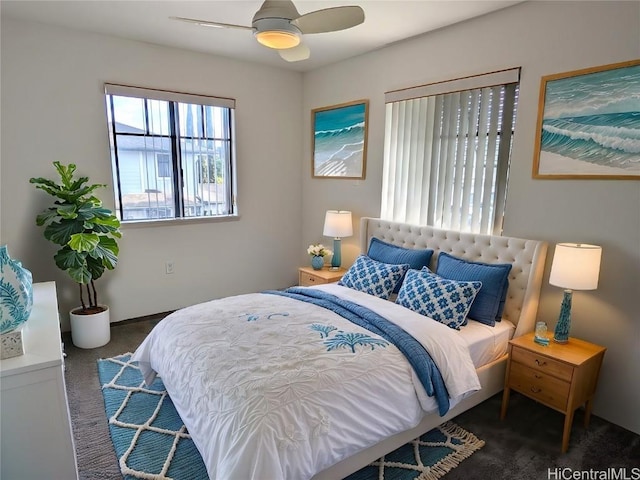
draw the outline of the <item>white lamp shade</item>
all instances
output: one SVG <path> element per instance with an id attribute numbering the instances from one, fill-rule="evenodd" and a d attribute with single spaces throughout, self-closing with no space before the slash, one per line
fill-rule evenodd
<path id="1" fill-rule="evenodd" d="M 336 238 L 348 237 L 353 235 L 352 219 L 352 215 L 350 211 L 345 211 L 329 210 L 326 212 L 323 235 Z"/>
<path id="2" fill-rule="evenodd" d="M 549 281 L 550 284 L 567 289 L 576 290 L 593 290 L 597 288 L 598 284 L 602 247 L 596 245 L 569 243 L 561 243 L 556 245 Z"/>

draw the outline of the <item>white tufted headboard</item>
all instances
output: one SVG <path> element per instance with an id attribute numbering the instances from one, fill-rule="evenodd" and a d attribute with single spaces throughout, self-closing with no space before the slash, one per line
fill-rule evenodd
<path id="1" fill-rule="evenodd" d="M 468 260 L 489 263 L 511 263 L 512 267 L 509 277 L 509 286 L 503 316 L 517 326 L 514 338 L 534 330 L 547 247 L 547 242 L 509 237 L 485 235 L 438 229 L 430 226 L 420 226 L 384 220 L 376 218 L 362 217 L 361 221 L 360 240 L 362 252 L 366 254 L 371 237 L 375 237 L 386 242 L 406 248 L 422 249 L 427 248 L 435 250 L 429 267 L 435 272 L 438 254 L 443 251 Z"/>

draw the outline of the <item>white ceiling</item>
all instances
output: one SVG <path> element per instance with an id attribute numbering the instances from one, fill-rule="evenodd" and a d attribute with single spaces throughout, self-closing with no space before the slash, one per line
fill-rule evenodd
<path id="1" fill-rule="evenodd" d="M 320 9 L 345 5 L 359 5 L 365 10 L 365 23 L 344 31 L 303 36 L 311 51 L 311 57 L 305 61 L 290 63 L 283 61 L 276 52 L 258 44 L 248 30 L 208 28 L 169 19 L 172 15 L 248 26 L 263 0 L 220 0 L 210 1 L 172 0 L 141 1 L 125 0 L 47 0 L 41 1 L 19 0 L 0 0 L 0 15 L 137 40 L 146 42 L 246 60 L 299 71 L 307 71 L 374 50 L 398 41 L 516 4 L 523 0 L 367 0 L 345 1 L 321 0 L 294 0 L 300 14 Z"/>

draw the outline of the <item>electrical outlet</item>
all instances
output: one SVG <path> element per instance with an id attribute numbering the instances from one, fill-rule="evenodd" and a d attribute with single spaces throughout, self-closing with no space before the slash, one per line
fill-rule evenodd
<path id="1" fill-rule="evenodd" d="M 173 274 L 174 272 L 174 262 L 172 261 L 166 261 L 165 264 L 165 273 L 168 274 Z"/>

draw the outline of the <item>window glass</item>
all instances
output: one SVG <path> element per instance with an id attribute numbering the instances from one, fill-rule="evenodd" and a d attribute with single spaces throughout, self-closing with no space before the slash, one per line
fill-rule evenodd
<path id="1" fill-rule="evenodd" d="M 144 99 L 118 96 L 113 96 L 115 123 L 116 133 L 124 132 L 146 133 L 146 126 L 144 108 Z M 108 112 L 111 113 L 111 108 Z"/>
<path id="2" fill-rule="evenodd" d="M 170 135 L 169 102 L 164 101 L 152 100 L 147 100 L 146 103 L 147 108 L 148 132 L 152 134 L 165 136 Z"/>

